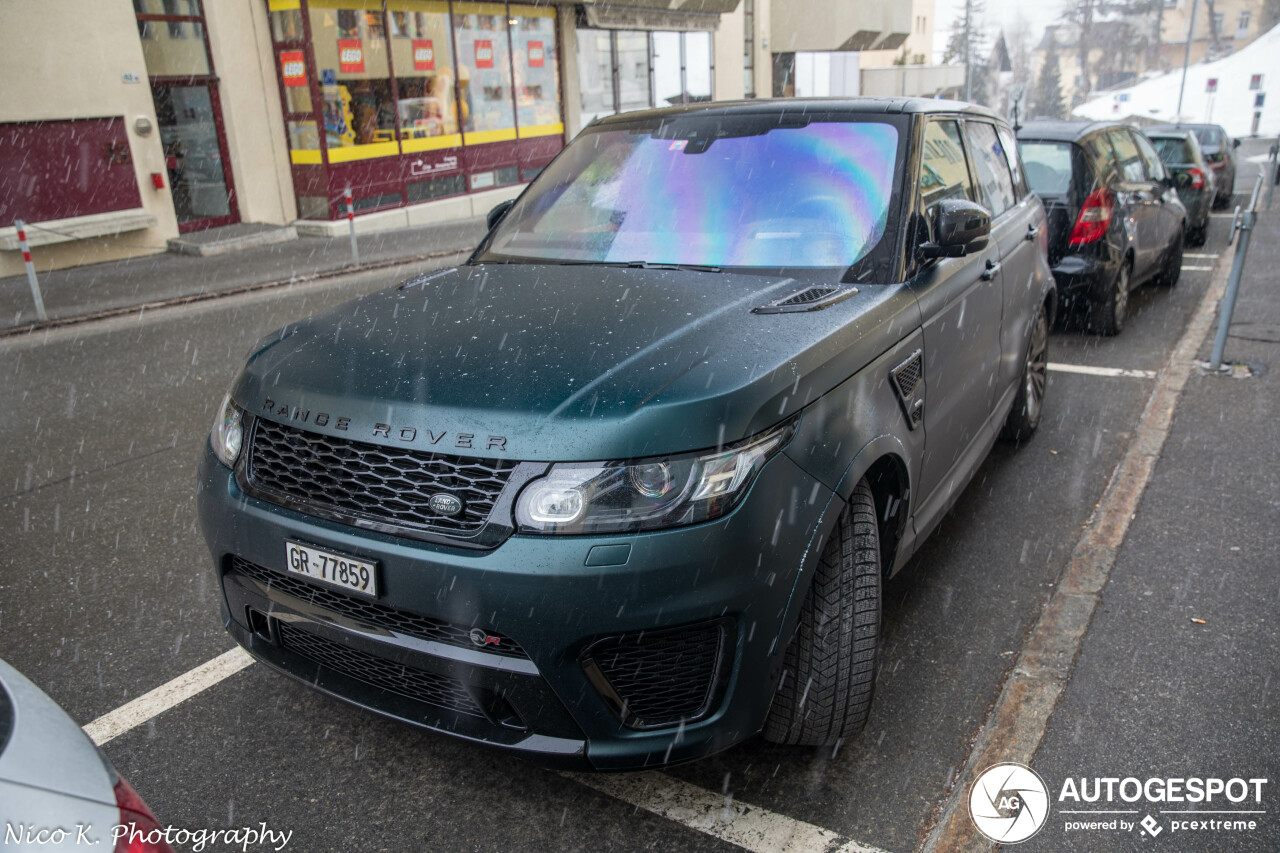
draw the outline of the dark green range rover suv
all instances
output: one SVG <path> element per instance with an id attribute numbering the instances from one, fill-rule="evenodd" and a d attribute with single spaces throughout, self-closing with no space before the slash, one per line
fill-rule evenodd
<path id="1" fill-rule="evenodd" d="M 757 734 L 785 744 L 833 744 L 865 725 L 875 681 L 882 580 L 902 567 L 960 494 L 998 436 L 1028 438 L 1040 418 L 1055 290 L 1045 257 L 1045 212 L 1026 187 L 1009 127 L 981 108 L 934 100 L 858 99 L 738 103 L 624 114 L 593 123 L 511 204 L 494 209 L 489 234 L 466 265 L 422 276 L 281 329 L 260 341 L 225 399 L 199 466 L 199 515 L 222 591 L 225 626 L 257 659 L 320 690 L 383 715 L 562 766 L 624 770 L 697 759 Z"/>

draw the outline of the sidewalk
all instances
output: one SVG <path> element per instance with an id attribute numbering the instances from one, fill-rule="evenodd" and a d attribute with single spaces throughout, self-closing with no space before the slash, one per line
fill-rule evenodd
<path id="1" fill-rule="evenodd" d="M 42 273 L 39 282 L 49 319 L 56 321 L 182 297 L 190 297 L 273 282 L 340 272 L 351 267 L 352 258 L 349 238 L 303 238 L 210 257 L 166 253 Z M 366 267 L 428 256 L 470 251 L 486 233 L 484 218 L 474 218 L 447 224 L 365 234 L 357 237 L 361 266 Z M 37 320 L 29 284 L 24 274 L 0 279 L 0 331 L 28 326 Z M 38 265 L 39 248 L 33 250 Z"/>
<path id="2" fill-rule="evenodd" d="M 1063 820 L 1051 821 L 1027 847 L 1036 850 L 1280 850 L 1280 591 L 1280 361 L 1280 205 L 1259 214 L 1226 349 L 1226 361 L 1253 365 L 1255 378 L 1240 379 L 1193 373 L 1180 400 L 1171 432 L 1103 593 L 1071 676 L 1033 763 L 1048 785 L 1054 812 L 1070 808 L 1137 810 L 1122 817 L 1131 823 L 1151 814 L 1158 827 L 1153 838 L 1140 832 L 1063 831 Z M 1057 803 L 1065 779 L 1129 778 L 1267 778 L 1262 803 L 1232 803 L 1220 795 L 1211 803 Z M 1257 821 L 1253 831 L 1230 832 L 1178 829 L 1174 820 L 1237 819 Z M 1197 357 L 1208 360 L 1217 326 L 1216 317 Z M 1263 814 L 1203 814 L 1210 810 L 1264 810 Z M 1168 813 L 1195 809 L 1201 814 Z"/>

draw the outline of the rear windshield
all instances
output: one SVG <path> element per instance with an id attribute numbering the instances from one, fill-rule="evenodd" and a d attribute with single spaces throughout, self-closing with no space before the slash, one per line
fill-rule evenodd
<path id="1" fill-rule="evenodd" d="M 899 166 L 899 131 L 893 124 L 875 121 L 824 121 L 772 116 L 688 116 L 587 129 L 543 172 L 496 229 L 485 258 L 534 262 L 617 263 L 643 262 L 738 267 L 849 267 L 869 254 L 884 237 Z"/>
<path id="2" fill-rule="evenodd" d="M 1019 143 L 1019 148 L 1024 167 L 1024 171 L 1032 191 L 1039 195 L 1059 195 L 1068 193 L 1071 181 L 1071 143 L 1035 141 L 1024 141 Z"/>
<path id="3" fill-rule="evenodd" d="M 1153 137 L 1151 140 L 1162 162 L 1166 164 L 1184 164 L 1194 162 L 1194 157 L 1189 143 L 1185 138 L 1177 137 Z"/>
<path id="4" fill-rule="evenodd" d="M 1202 146 L 1210 147 L 1215 149 L 1220 146 L 1219 132 L 1217 128 L 1211 127 L 1206 128 L 1198 128 L 1193 130 Z"/>

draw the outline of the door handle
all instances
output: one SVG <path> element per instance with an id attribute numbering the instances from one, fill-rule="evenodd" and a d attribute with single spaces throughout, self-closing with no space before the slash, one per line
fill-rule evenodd
<path id="1" fill-rule="evenodd" d="M 992 281 L 1002 265 L 1000 263 L 987 259 L 984 271 L 981 275 L 981 279 L 984 281 Z"/>
<path id="2" fill-rule="evenodd" d="M 1030 241 L 1035 239 L 1040 232 L 1040 228 L 1034 225 L 1029 225 L 1025 237 L 1026 240 Z"/>

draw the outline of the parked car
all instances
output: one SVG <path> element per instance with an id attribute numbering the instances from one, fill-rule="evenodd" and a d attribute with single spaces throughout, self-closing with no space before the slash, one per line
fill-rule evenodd
<path id="1" fill-rule="evenodd" d="M 1210 212 L 1216 198 L 1216 185 L 1214 173 L 1205 160 L 1195 133 L 1187 129 L 1162 131 L 1152 130 L 1147 133 L 1168 173 L 1174 177 L 1177 194 L 1187 211 L 1188 219 L 1185 228 L 1185 236 L 1188 245 L 1199 246 L 1204 244 L 1210 219 Z"/>
<path id="2" fill-rule="evenodd" d="M 1012 131 L 991 112 L 962 103 L 911 99 L 786 100 L 638 111 L 592 122 L 523 193 L 490 213 L 490 232 L 466 265 L 425 275 L 284 328 L 260 341 L 223 402 L 199 465 L 199 517 L 221 587 L 224 624 L 256 658 L 312 687 L 381 714 L 556 764 L 610 771 L 695 760 L 757 734 L 787 744 L 834 744 L 866 723 L 877 673 L 882 580 L 903 566 L 958 497 L 998 436 L 1026 441 L 1041 418 L 1056 290 L 1045 259 L 1045 211 L 1024 183 Z"/>
<path id="3" fill-rule="evenodd" d="M 131 786 L 120 776 L 85 733 L 49 696 L 4 661 L 0 661 L 0 831 L 20 849 L 61 851 L 82 850 L 88 847 L 125 853 L 174 853 L 152 813 Z"/>
<path id="4" fill-rule="evenodd" d="M 1194 132 L 1209 165 L 1214 172 L 1216 192 L 1214 203 L 1215 208 L 1227 207 L 1234 191 L 1234 184 L 1237 171 L 1237 157 L 1235 149 L 1239 148 L 1240 140 L 1231 138 L 1222 126 L 1211 124 L 1192 124 L 1182 123 L 1154 125 L 1143 129 L 1148 133 L 1184 129 Z"/>
<path id="5" fill-rule="evenodd" d="M 1126 324 L 1130 290 L 1148 280 L 1174 286 L 1180 274 L 1186 212 L 1153 146 L 1143 134 L 1127 126 L 1109 122 L 1037 120 L 1024 125 L 1018 132 L 1018 142 L 1031 189 L 1043 199 L 1049 219 L 1048 259 L 1061 294 L 1064 316 L 1083 316 L 1087 328 L 1105 335 L 1117 335 Z"/>

